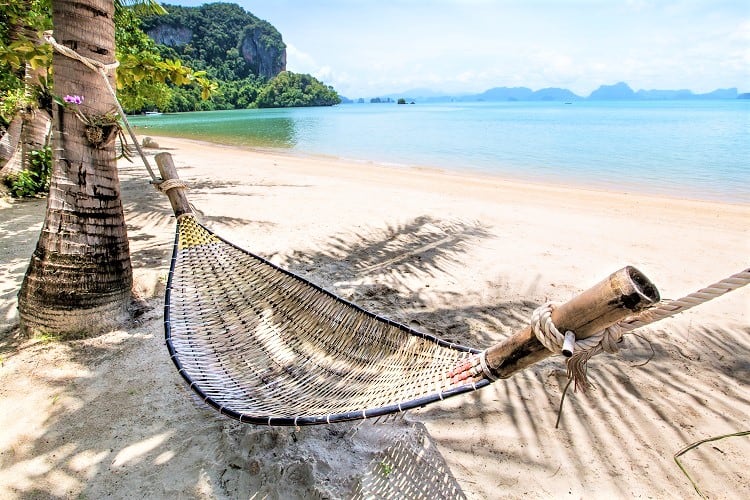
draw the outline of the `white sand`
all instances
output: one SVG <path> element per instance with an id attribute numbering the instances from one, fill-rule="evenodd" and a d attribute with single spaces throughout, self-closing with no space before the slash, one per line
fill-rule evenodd
<path id="1" fill-rule="evenodd" d="M 121 178 L 138 285 L 155 307 L 120 330 L 87 340 L 62 343 L 17 338 L 15 295 L 34 246 L 45 207 L 43 200 L 0 204 L 0 498 L 309 498 L 396 495 L 469 498 L 630 497 L 686 498 L 696 494 L 671 457 L 681 448 L 698 439 L 750 430 L 750 287 L 640 331 L 656 352 L 644 367 L 651 353 L 648 342 L 630 335 L 621 354 L 593 359 L 589 372 L 596 391 L 568 394 L 559 430 L 553 428 L 565 378 L 563 362 L 555 356 L 516 376 L 474 393 L 409 413 L 406 419 L 390 424 L 355 423 L 298 430 L 241 426 L 197 404 L 175 371 L 164 346 L 160 307 L 174 227 L 166 199 L 148 186 L 142 165 L 122 163 Z M 679 297 L 748 267 L 750 251 L 750 207 L 513 183 L 490 177 L 456 175 L 432 169 L 400 169 L 321 158 L 303 158 L 250 151 L 180 139 L 157 138 L 163 149 L 171 152 L 204 223 L 229 240 L 275 261 L 374 311 L 444 337 L 481 348 L 489 346 L 525 325 L 532 309 L 546 300 L 563 301 L 627 264 L 636 266 L 654 281 L 665 298 Z M 710 498 L 750 498 L 750 438 L 744 436 L 707 443 L 683 456 L 683 463 Z"/>

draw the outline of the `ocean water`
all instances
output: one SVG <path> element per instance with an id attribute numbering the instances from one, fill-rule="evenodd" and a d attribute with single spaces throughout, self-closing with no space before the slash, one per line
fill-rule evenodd
<path id="1" fill-rule="evenodd" d="M 459 103 L 419 104 L 349 104 L 332 107 L 202 112 L 131 117 L 139 133 L 193 138 L 263 149 L 277 149 L 301 155 L 322 155 L 394 165 L 435 167 L 447 170 L 477 172 L 520 180 L 735 203 L 750 203 L 750 100 L 715 101 L 555 102 Z"/>

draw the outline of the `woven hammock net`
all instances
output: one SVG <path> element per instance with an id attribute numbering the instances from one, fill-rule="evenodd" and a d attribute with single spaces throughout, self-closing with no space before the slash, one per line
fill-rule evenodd
<path id="1" fill-rule="evenodd" d="M 374 417 L 405 410 L 483 387 L 489 380 L 451 385 L 447 373 L 478 350 L 446 342 L 371 313 L 324 290 L 308 281 L 222 239 L 198 223 L 191 214 L 179 219 L 166 297 L 165 322 L 167 344 L 174 362 L 193 390 L 207 403 L 226 415 L 244 422 L 274 425 L 307 425 Z"/>

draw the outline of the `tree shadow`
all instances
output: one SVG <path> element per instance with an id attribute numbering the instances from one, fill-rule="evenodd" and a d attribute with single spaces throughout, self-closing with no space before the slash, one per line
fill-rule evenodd
<path id="1" fill-rule="evenodd" d="M 121 182 L 122 195 L 131 250 L 130 254 L 133 267 L 137 269 L 145 269 L 168 268 L 174 240 L 175 218 L 166 195 L 156 190 L 141 178 L 133 178 L 137 173 L 135 167 L 120 169 L 125 178 Z M 256 221 L 248 218 L 228 216 L 216 216 L 208 214 L 192 205 L 196 218 L 202 223 L 213 229 L 227 228 L 231 229 L 242 228 L 271 228 L 275 224 L 265 221 Z M 238 186 L 239 182 L 216 182 L 207 180 L 195 184 L 193 192 L 200 193 L 222 194 L 220 190 L 227 187 Z M 154 190 L 154 196 L 144 196 L 143 190 Z M 223 194 L 237 194 L 227 191 Z"/>
<path id="2" fill-rule="evenodd" d="M 747 391 L 750 374 L 750 328 L 705 325 L 687 330 L 678 322 L 668 337 L 664 329 L 645 328 L 657 356 L 644 366 L 634 366 L 650 357 L 650 346 L 631 335 L 620 360 L 607 355 L 592 360 L 590 372 L 595 391 L 569 394 L 560 429 L 554 429 L 558 406 L 568 379 L 560 358 L 549 358 L 513 378 L 497 382 L 488 389 L 415 412 L 431 433 L 448 422 L 466 426 L 470 435 L 489 436 L 511 433 L 515 440 L 489 440 L 479 449 L 475 440 L 465 440 L 462 433 L 446 438 L 439 432 L 433 437 L 450 457 L 485 457 L 488 462 L 498 464 L 499 482 L 512 483 L 521 471 L 516 464 L 523 463 L 546 477 L 582 478 L 570 481 L 571 488 L 585 494 L 596 494 L 595 484 L 587 480 L 594 460 L 597 472 L 610 478 L 607 486 L 615 494 L 690 492 L 690 487 L 669 456 L 682 446 L 713 432 L 735 432 L 747 426 L 741 417 L 750 413 L 750 398 Z M 295 252 L 282 258 L 283 264 L 337 291 L 345 291 L 345 297 L 374 312 L 445 339 L 478 348 L 488 347 L 525 326 L 536 303 L 523 300 L 489 304 L 478 294 L 430 293 L 431 299 L 457 306 L 433 309 L 423 293 L 409 288 L 408 276 L 421 273 L 430 277 L 449 272 L 474 241 L 489 235 L 487 229 L 472 224 L 450 223 L 423 217 L 397 227 L 390 227 L 378 237 L 348 236 L 334 237 L 324 250 L 308 253 Z M 708 489 L 722 483 L 716 478 L 735 477 L 742 465 L 742 459 L 732 467 L 710 450 L 700 456 L 708 462 L 701 470 Z M 666 479 L 662 490 L 632 485 L 631 475 L 621 472 L 623 464 Z M 485 497 L 495 493 L 490 486 L 478 487 L 474 494 Z M 377 275 L 376 284 L 363 279 L 363 275 Z M 459 459 L 450 461 L 449 466 L 461 468 Z M 737 492 L 750 484 L 745 476 Z M 538 451 L 541 456 L 531 457 L 528 448 Z M 476 477 L 473 470 L 458 479 Z M 672 373 L 675 366 L 682 367 L 679 374 Z M 427 231 L 425 227 L 447 229 Z"/>
<path id="3" fill-rule="evenodd" d="M 0 335 L 14 328 L 17 320 L 16 310 L 17 306 L 16 298 L 20 284 L 27 268 L 40 233 L 46 207 L 46 202 L 42 199 L 15 201 L 10 207 L 0 208 L 3 212 L 0 238 Z"/>
<path id="4" fill-rule="evenodd" d="M 21 394 L 24 380 L 13 380 L 13 374 L 22 364 L 35 363 L 34 370 L 25 369 L 23 373 L 34 378 L 35 393 L 27 396 L 22 401 L 4 400 L 1 419 L 14 440 L 0 454 L 0 470 L 6 470 L 1 491 L 23 497 L 77 497 L 98 498 L 113 497 L 173 498 L 186 494 L 198 497 L 198 491 L 190 492 L 209 465 L 181 460 L 180 456 L 193 455 L 198 448 L 208 456 L 220 456 L 213 437 L 220 433 L 222 424 L 211 412 L 196 407 L 181 389 L 180 381 L 163 349 L 163 342 L 146 329 L 133 328 L 84 340 L 63 342 L 42 342 L 28 341 L 6 358 L 0 376 L 4 388 L 12 393 Z M 175 478 L 187 473 L 190 477 L 178 481 L 154 480 L 154 477 Z M 157 307 L 147 322 L 157 321 L 161 311 Z M 89 483 L 87 479 L 95 476 L 105 479 Z"/>
<path id="5" fill-rule="evenodd" d="M 128 230 L 132 233 L 141 232 L 148 228 L 156 228 L 160 230 L 174 227 L 174 216 L 167 197 L 149 184 L 143 174 L 144 166 L 140 165 L 128 165 L 119 169 L 123 178 L 120 183 L 124 202 L 124 209 L 127 215 Z M 211 179 L 193 179 L 188 176 L 188 198 L 209 195 L 246 197 L 259 195 L 242 189 L 255 186 L 266 188 L 287 187 L 306 187 L 305 185 L 255 184 L 237 181 L 218 181 Z M 197 206 L 190 204 L 199 221 L 209 226 L 233 228 L 245 227 L 249 230 L 255 227 L 267 228 L 275 226 L 272 222 L 254 220 L 249 218 L 229 216 L 218 216 L 206 213 Z M 145 196 L 143 191 L 153 191 L 153 196 Z M 190 167 L 180 167 L 181 172 Z"/>
<path id="6" fill-rule="evenodd" d="M 313 277 L 316 282 L 334 283 L 341 282 L 355 282 L 366 276 L 377 277 L 378 281 L 396 287 L 407 286 L 407 277 L 415 275 L 432 277 L 452 272 L 452 268 L 460 264 L 462 256 L 472 245 L 491 235 L 490 229 L 475 221 L 440 220 L 429 216 L 421 216 L 403 224 L 389 226 L 383 230 L 362 231 L 333 237 L 324 243 L 322 249 L 315 251 L 294 251 L 286 254 L 269 256 L 299 273 Z"/>
<path id="7" fill-rule="evenodd" d="M 656 354 L 646 365 L 639 366 L 651 356 L 651 347 L 630 335 L 619 359 L 605 354 L 590 361 L 589 376 L 594 388 L 586 393 L 570 391 L 565 401 L 559 428 L 555 429 L 558 408 L 567 377 L 560 358 L 549 358 L 506 380 L 499 381 L 480 392 L 445 404 L 432 406 L 416 413 L 450 457 L 460 457 L 448 463 L 453 467 L 464 456 L 478 456 L 492 464 L 496 482 L 509 484 L 523 472 L 516 464 L 524 463 L 537 478 L 560 477 L 566 489 L 586 495 L 601 493 L 606 486 L 588 482 L 586 476 L 608 477 L 606 491 L 619 496 L 650 492 L 658 496 L 691 493 L 691 486 L 672 460 L 671 455 L 684 446 L 705 437 L 740 431 L 747 427 L 746 416 L 750 410 L 748 393 L 750 348 L 750 328 L 726 329 L 707 325 L 689 332 L 690 342 L 701 355 L 688 360 L 678 346 L 685 345 L 685 330 L 644 330 Z M 732 457 L 708 446 L 696 453 L 696 461 L 692 472 L 709 497 L 740 493 L 750 487 L 745 456 L 738 452 Z M 460 423 L 470 435 L 490 436 L 481 449 L 459 436 L 442 436 L 443 429 Z M 660 478 L 653 484 L 634 485 L 632 475 Z M 546 492 L 553 494 L 561 484 L 550 481 Z M 490 494 L 492 490 L 479 488 L 472 493 L 482 496 Z"/>

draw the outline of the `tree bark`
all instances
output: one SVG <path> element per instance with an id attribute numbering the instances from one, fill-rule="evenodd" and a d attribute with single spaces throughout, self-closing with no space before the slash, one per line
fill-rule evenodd
<path id="1" fill-rule="evenodd" d="M 21 134 L 23 126 L 23 116 L 19 113 L 13 119 L 9 125 L 7 131 L 0 139 L 0 180 L 20 170 L 20 161 L 16 162 L 16 152 L 19 146 Z"/>
<path id="2" fill-rule="evenodd" d="M 113 142 L 96 148 L 87 141 L 83 124 L 70 109 L 55 105 L 53 120 L 53 167 L 46 216 L 39 240 L 19 293 L 19 312 L 22 329 L 29 333 L 46 332 L 64 337 L 93 335 L 104 331 L 121 322 L 126 313 L 132 285 L 132 272 Z M 83 56 L 108 64 L 115 61 L 113 6 L 112 0 L 53 0 L 53 23 L 57 42 L 69 47 Z M 79 109 L 86 115 L 102 115 L 112 110 L 114 102 L 99 74 L 73 59 L 54 53 L 55 93 L 60 96 L 81 94 L 85 99 Z"/>
<path id="3" fill-rule="evenodd" d="M 48 111 L 37 107 L 30 107 L 27 109 L 19 111 L 11 123 L 6 134 L 0 140 L 0 180 L 25 170 L 32 170 L 31 160 L 31 152 L 45 147 L 48 143 L 51 121 Z M 39 78 L 46 72 L 46 68 L 39 68 L 35 70 L 27 69 L 27 86 L 38 85 Z"/>
<path id="4" fill-rule="evenodd" d="M 51 120 L 47 110 L 39 108 L 38 105 L 22 111 L 23 123 L 20 140 L 22 155 L 21 153 L 22 170 L 32 170 L 31 161 L 31 152 L 37 150 L 44 148 L 47 144 L 51 125 Z M 27 92 L 34 96 L 36 89 L 43 85 L 42 80 L 46 75 L 47 71 L 47 67 L 40 67 L 33 69 L 27 63 L 25 73 L 25 77 Z"/>

